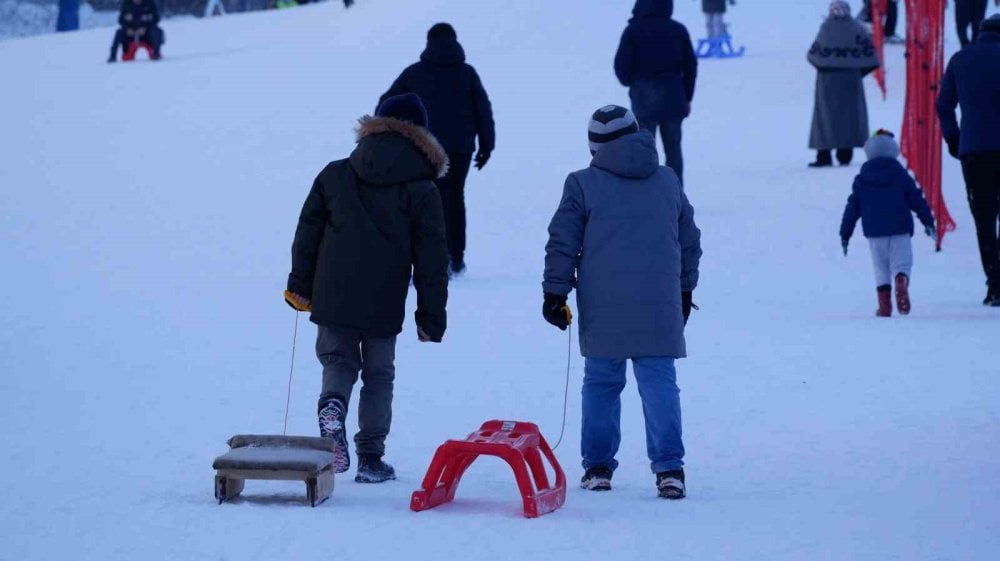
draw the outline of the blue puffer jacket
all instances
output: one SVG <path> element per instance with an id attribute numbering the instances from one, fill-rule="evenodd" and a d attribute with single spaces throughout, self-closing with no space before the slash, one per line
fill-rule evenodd
<path id="1" fill-rule="evenodd" d="M 695 289 L 701 253 L 700 232 L 694 221 L 693 211 L 673 170 L 659 165 L 655 141 L 650 133 L 642 131 L 611 141 L 597 152 L 589 168 L 572 173 L 567 178 L 561 202 L 549 226 L 543 289 L 550 294 L 567 295 L 576 287 L 581 350 L 584 357 L 625 358 L 653 356 L 686 357 L 680 292 Z"/>
<path id="2" fill-rule="evenodd" d="M 690 111 L 690 103 L 693 98 L 697 73 L 697 61 L 688 31 L 683 24 L 672 20 L 673 0 L 638 0 L 633 11 L 634 16 L 623 33 L 614 63 L 615 73 L 622 85 L 629 87 L 633 111 L 641 122 L 653 121 L 658 122 L 686 117 Z"/>
<path id="3" fill-rule="evenodd" d="M 960 142 L 959 154 L 963 156 L 979 152 L 1000 151 L 1000 32 L 982 32 L 975 43 L 956 53 L 949 62 L 942 82 L 937 104 L 937 110 L 945 139 L 959 136 Z M 955 109 L 958 105 L 961 109 L 961 127 L 957 121 Z"/>
<path id="4" fill-rule="evenodd" d="M 858 219 L 862 220 L 863 234 L 868 238 L 893 236 L 906 234 L 912 236 L 914 232 L 912 212 L 916 213 L 921 222 L 926 226 L 934 226 L 934 219 L 923 195 L 908 172 L 895 158 L 879 157 L 868 161 L 862 167 L 861 172 L 855 179 L 852 193 L 849 197 L 843 216 L 840 231 L 841 239 L 848 239 L 852 236 Z"/>

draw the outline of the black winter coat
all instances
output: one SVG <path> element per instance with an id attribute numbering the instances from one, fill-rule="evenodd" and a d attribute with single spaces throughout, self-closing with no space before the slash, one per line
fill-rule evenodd
<path id="1" fill-rule="evenodd" d="M 311 321 L 321 325 L 357 329 L 371 337 L 389 337 L 401 332 L 405 315 L 405 302 L 412 273 L 417 295 L 416 323 L 434 341 L 440 341 L 446 330 L 447 274 L 447 250 L 441 198 L 432 180 L 446 173 L 448 162 L 444 150 L 426 129 L 390 118 L 364 118 L 359 125 L 357 146 L 349 159 L 330 163 L 319 173 L 304 204 L 292 247 L 292 270 L 288 279 L 287 290 L 312 299 Z"/>
<path id="2" fill-rule="evenodd" d="M 623 33 L 615 59 L 615 73 L 621 83 L 630 88 L 633 111 L 640 121 L 660 121 L 686 117 L 690 110 L 690 103 L 693 98 L 697 73 L 697 61 L 688 31 L 683 25 L 672 19 L 673 0 L 638 0 L 633 11 L 634 16 Z"/>
<path id="3" fill-rule="evenodd" d="M 478 135 L 479 149 L 484 152 L 492 152 L 495 147 L 495 128 L 490 100 L 475 69 L 466 62 L 464 50 L 457 40 L 445 38 L 429 41 L 420 61 L 406 68 L 380 99 L 380 104 L 389 97 L 406 93 L 414 93 L 420 97 L 428 112 L 430 130 L 448 153 L 473 153 L 476 148 L 475 140 Z"/>
<path id="4" fill-rule="evenodd" d="M 137 5 L 131 0 L 123 0 L 118 21 L 121 27 L 128 29 L 132 29 L 145 28 L 150 29 L 156 26 L 160 20 L 160 17 L 157 6 L 153 0 L 143 0 Z"/>

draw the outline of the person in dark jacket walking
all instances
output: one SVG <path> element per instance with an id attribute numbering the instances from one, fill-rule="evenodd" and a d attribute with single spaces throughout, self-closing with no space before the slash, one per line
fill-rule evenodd
<path id="1" fill-rule="evenodd" d="M 688 31 L 684 25 L 672 19 L 674 5 L 672 0 L 637 0 L 633 12 L 633 17 L 623 33 L 615 58 L 614 66 L 616 75 L 621 84 L 629 88 L 632 109 L 641 127 L 655 135 L 659 127 L 666 155 L 666 162 L 683 182 L 684 168 L 682 148 L 682 122 L 690 114 L 697 75 L 697 61 Z"/>
<path id="2" fill-rule="evenodd" d="M 807 55 L 808 60 L 817 70 L 814 109 L 808 147 L 817 151 L 817 159 L 808 166 L 818 168 L 832 166 L 832 151 L 836 150 L 837 159 L 844 166 L 853 160 L 853 149 L 864 145 L 869 134 L 867 108 L 862 78 L 879 67 L 879 60 L 870 36 L 861 24 L 851 16 L 850 6 L 844 1 L 836 0 L 830 4 L 829 13 Z"/>
<path id="3" fill-rule="evenodd" d="M 381 98 L 380 103 L 389 97 L 409 92 L 419 95 L 426 105 L 429 119 L 429 129 L 439 140 L 448 154 L 450 166 L 447 174 L 436 182 L 443 201 L 448 240 L 451 274 L 459 274 L 465 272 L 466 228 L 465 183 L 474 157 L 475 167 L 480 171 L 487 164 L 495 147 L 495 128 L 491 104 L 477 71 L 466 62 L 466 56 L 453 27 L 446 23 L 438 23 L 430 28 L 427 35 L 427 45 L 418 62 L 405 69 Z M 478 136 L 478 151 L 475 143 Z"/>
<path id="4" fill-rule="evenodd" d="M 841 222 L 840 235 L 845 256 L 858 219 L 862 221 L 864 235 L 868 239 L 875 271 L 879 307 L 875 315 L 889 318 L 892 313 L 891 299 L 892 283 L 895 284 L 897 310 L 904 316 L 910 312 L 911 304 L 908 290 L 913 261 L 911 239 L 914 232 L 912 212 L 916 213 L 925 228 L 925 233 L 936 241 L 937 236 L 933 216 L 922 193 L 913 179 L 897 159 L 901 151 L 892 134 L 881 129 L 863 146 L 868 159 L 855 179 Z"/>
<path id="5" fill-rule="evenodd" d="M 160 18 L 159 12 L 154 0 L 123 0 L 119 18 L 120 27 L 116 32 L 111 48 L 108 63 L 117 62 L 117 54 L 119 46 L 125 51 L 130 42 L 138 42 L 148 44 L 152 52 L 150 57 L 154 60 L 159 60 L 161 56 L 160 50 L 164 41 L 164 35 L 162 30 L 158 25 Z"/>
<path id="6" fill-rule="evenodd" d="M 411 278 L 418 297 L 415 319 L 420 342 L 440 342 L 446 330 L 447 254 L 440 198 L 432 181 L 446 173 L 448 157 L 436 139 L 426 129 L 427 115 L 417 95 L 409 94 L 386 99 L 373 117 L 362 117 L 358 130 L 358 145 L 348 159 L 332 162 L 319 173 L 302 208 L 292 248 L 292 267 L 284 297 L 298 311 L 311 311 L 310 320 L 318 325 L 317 354 L 323 368 L 323 383 L 318 405 L 320 435 L 337 441 L 335 469 L 339 473 L 349 469 L 350 461 L 344 423 L 352 391 L 360 373 L 363 385 L 358 406 L 359 431 L 355 437 L 359 463 L 356 482 L 379 482 L 395 478 L 393 467 L 382 461 L 392 416 L 395 344 L 404 322 L 405 302 Z"/>
<path id="7" fill-rule="evenodd" d="M 562 197 L 548 230 L 543 288 L 543 316 L 548 322 L 565 331 L 571 319 L 566 297 L 575 288 L 580 319 L 580 347 L 586 361 L 583 388 L 582 450 L 584 474 L 580 487 L 592 490 L 610 490 L 620 439 L 621 394 L 626 382 L 626 361 L 631 359 L 645 415 L 647 452 L 661 498 L 676 499 L 685 497 L 680 403 L 674 361 L 687 355 L 683 330 L 692 306 L 690 297 L 698 282 L 701 247 L 693 210 L 673 170 L 659 165 L 655 140 L 651 133 L 641 130 L 631 111 L 611 104 L 595 112 L 588 131 L 593 159 L 589 167 L 568 175 Z"/>
<path id="8" fill-rule="evenodd" d="M 977 41 L 954 55 L 949 62 L 942 81 L 937 102 L 937 110 L 948 149 L 952 156 L 960 159 L 972 214 L 974 219 L 982 264 L 989 286 L 984 304 L 1000 307 L 1000 240 L 998 236 L 998 220 L 1000 216 L 1000 15 L 994 15 L 984 22 Z M 961 126 L 956 117 L 956 106 L 961 107 Z"/>
<path id="9" fill-rule="evenodd" d="M 955 0 L 954 3 L 956 24 L 958 37 L 962 48 L 977 40 L 987 9 L 988 0 Z M 971 42 L 968 33 L 970 26 L 972 31 Z"/>

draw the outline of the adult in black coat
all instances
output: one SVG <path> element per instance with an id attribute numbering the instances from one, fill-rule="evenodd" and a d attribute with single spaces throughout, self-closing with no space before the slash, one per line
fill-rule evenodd
<path id="1" fill-rule="evenodd" d="M 475 153 L 475 166 L 480 170 L 486 165 L 495 146 L 495 128 L 490 100 L 475 69 L 467 63 L 464 51 L 452 26 L 446 23 L 439 23 L 430 28 L 427 35 L 427 45 L 418 62 L 405 69 L 381 98 L 380 104 L 390 97 L 404 93 L 415 93 L 423 100 L 428 112 L 430 130 L 440 142 L 448 154 L 450 165 L 447 175 L 436 182 L 443 200 L 452 273 L 460 273 L 465 269 L 464 258 L 466 246 L 466 214 L 464 188 L 478 139 L 478 149 Z"/>
<path id="2" fill-rule="evenodd" d="M 956 53 L 949 62 L 941 83 L 937 106 L 942 131 L 952 156 L 960 159 L 967 190 L 967 195 L 975 224 L 982 265 L 988 280 L 989 288 L 984 304 L 1000 306 L 1000 238 L 997 233 L 1000 219 L 1000 15 L 994 15 L 982 23 L 980 35 L 975 43 Z M 961 122 L 956 116 L 956 107 L 961 109 Z"/>
<path id="3" fill-rule="evenodd" d="M 164 35 L 162 30 L 158 25 L 160 18 L 159 12 L 154 0 L 123 0 L 118 21 L 120 26 L 115 35 L 108 60 L 109 64 L 117 60 L 117 52 L 120 45 L 124 50 L 129 42 L 136 41 L 147 43 L 152 50 L 151 58 L 157 60 L 161 58 L 160 50 L 164 40 Z"/>
<path id="4" fill-rule="evenodd" d="M 441 202 L 433 180 L 442 176 L 447 168 L 447 154 L 426 128 L 426 112 L 416 95 L 410 94 L 391 98 L 381 105 L 375 117 L 361 118 L 357 146 L 348 159 L 332 162 L 319 173 L 302 208 L 292 248 L 292 267 L 285 294 L 286 301 L 298 311 L 311 311 L 310 320 L 319 325 L 316 351 L 323 368 L 323 383 L 318 405 L 320 435 L 336 441 L 335 470 L 345 472 L 350 464 L 343 422 L 354 386 L 360 374 L 363 385 L 358 406 L 358 432 L 355 438 L 359 461 L 357 481 L 372 483 L 395 478 L 394 469 L 381 460 L 391 423 L 396 338 L 402 329 L 411 274 L 418 300 L 415 317 L 418 337 L 421 342 L 440 342 L 446 330 L 447 255 Z"/>
<path id="5" fill-rule="evenodd" d="M 623 33 L 615 59 L 615 73 L 622 85 L 629 87 L 633 112 L 643 128 L 654 134 L 659 126 L 666 154 L 666 162 L 683 182 L 683 164 L 681 123 L 690 113 L 697 74 L 697 61 L 688 31 L 684 25 L 673 20 L 673 0 L 637 0 L 633 12 L 633 17 Z"/>

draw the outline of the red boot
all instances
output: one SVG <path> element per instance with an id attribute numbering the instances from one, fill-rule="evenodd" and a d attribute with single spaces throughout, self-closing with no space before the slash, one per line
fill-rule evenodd
<path id="1" fill-rule="evenodd" d="M 897 309 L 901 315 L 908 315 L 911 309 L 911 305 L 908 290 L 908 276 L 902 273 L 898 273 L 895 278 L 895 289 Z"/>
<path id="2" fill-rule="evenodd" d="M 888 285 L 882 285 L 877 288 L 879 308 L 876 312 L 876 317 L 891 317 L 892 313 L 891 296 L 891 287 Z"/>

